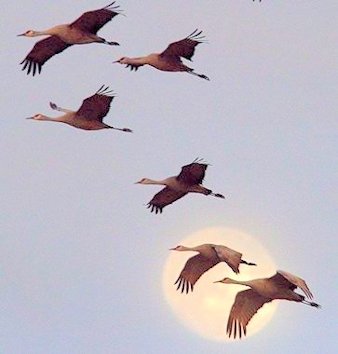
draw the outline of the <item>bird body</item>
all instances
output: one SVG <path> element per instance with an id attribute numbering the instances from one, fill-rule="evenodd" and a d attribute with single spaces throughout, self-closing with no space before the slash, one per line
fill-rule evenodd
<path id="1" fill-rule="evenodd" d="M 37 42 L 33 48 L 21 63 L 24 64 L 22 70 L 27 69 L 27 74 L 32 73 L 34 77 L 36 71 L 41 72 L 42 65 L 53 56 L 61 52 L 70 46 L 76 44 L 101 43 L 112 45 L 120 45 L 116 42 L 110 42 L 97 35 L 98 30 L 101 28 L 114 17 L 119 14 L 118 10 L 118 6 L 113 6 L 115 2 L 101 9 L 86 12 L 73 22 L 69 24 L 65 24 L 57 25 L 46 30 L 40 31 L 28 30 L 18 36 L 32 37 L 48 35 L 49 37 Z"/>
<path id="2" fill-rule="evenodd" d="M 203 244 L 193 247 L 187 247 L 180 245 L 170 250 L 179 251 L 193 251 L 198 252 L 198 254 L 188 259 L 175 284 L 177 284 L 177 290 L 181 289 L 181 292 L 189 293 L 189 290 L 193 291 L 194 286 L 197 281 L 205 272 L 221 262 L 225 262 L 235 273 L 239 273 L 239 265 L 242 263 L 249 265 L 255 265 L 257 264 L 242 260 L 242 254 L 223 245 L 207 244 Z"/>
<path id="3" fill-rule="evenodd" d="M 49 117 L 41 114 L 37 114 L 29 119 L 44 121 L 59 122 L 64 123 L 77 128 L 86 130 L 114 129 L 128 132 L 132 131 L 128 128 L 118 128 L 107 125 L 102 121 L 108 112 L 109 111 L 111 102 L 115 96 L 111 95 L 111 92 L 108 87 L 102 86 L 95 94 L 85 99 L 79 109 L 75 111 L 58 107 L 55 103 L 50 103 L 50 107 L 55 110 L 66 113 L 64 115 L 54 118 Z"/>
<path id="4" fill-rule="evenodd" d="M 152 200 L 148 204 L 148 208 L 151 208 L 151 212 L 155 211 L 156 215 L 159 211 L 161 213 L 164 207 L 183 197 L 188 193 L 200 193 L 206 195 L 210 195 L 221 198 L 225 198 L 223 195 L 213 192 L 202 185 L 206 170 L 208 165 L 204 163 L 199 163 L 200 160 L 196 160 L 192 163 L 182 167 L 181 173 L 177 176 L 173 176 L 162 180 L 155 180 L 147 178 L 144 178 L 137 182 L 137 184 L 144 184 L 163 185 L 166 187 L 155 195 Z"/>
<path id="5" fill-rule="evenodd" d="M 85 44 L 90 43 L 97 42 L 101 43 L 105 41 L 104 39 L 100 37 L 93 33 L 87 32 L 75 27 L 68 24 L 62 24 L 53 27 L 46 30 L 40 31 L 30 31 L 24 36 L 29 37 L 33 37 L 46 35 L 49 36 L 55 36 L 57 37 L 66 43 L 70 45 L 77 44 Z"/>
<path id="6" fill-rule="evenodd" d="M 235 300 L 230 312 L 227 325 L 227 333 L 231 338 L 232 334 L 236 339 L 237 331 L 240 339 L 242 335 L 246 335 L 246 328 L 250 320 L 261 307 L 266 303 L 279 299 L 303 303 L 315 307 L 321 307 L 316 303 L 307 301 L 304 296 L 293 291 L 298 287 L 299 287 L 310 300 L 313 296 L 304 280 L 287 272 L 278 270 L 274 277 L 241 281 L 228 278 L 218 281 L 225 284 L 237 284 L 246 286 L 251 288 L 237 293 Z"/>
<path id="7" fill-rule="evenodd" d="M 193 69 L 187 66 L 182 62 L 181 57 L 182 57 L 190 61 L 197 45 L 203 42 L 204 36 L 200 36 L 202 31 L 195 30 L 195 31 L 185 38 L 179 41 L 172 43 L 161 53 L 153 53 L 143 57 L 130 58 L 128 57 L 123 57 L 113 63 L 126 64 L 126 67 L 130 67 L 131 70 L 138 70 L 139 67 L 145 65 L 149 65 L 161 71 L 174 72 L 187 72 L 204 79 L 209 80 L 207 76 L 203 74 L 196 74 Z"/>

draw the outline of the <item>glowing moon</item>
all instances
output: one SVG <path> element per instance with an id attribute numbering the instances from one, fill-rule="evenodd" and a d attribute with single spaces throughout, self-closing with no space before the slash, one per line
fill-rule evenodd
<path id="1" fill-rule="evenodd" d="M 209 339 L 219 341 L 234 340 L 228 338 L 226 334 L 226 327 L 228 316 L 236 294 L 247 287 L 236 285 L 227 285 L 213 282 L 226 277 L 237 279 L 248 279 L 272 276 L 276 270 L 276 266 L 266 250 L 253 236 L 237 230 L 228 228 L 208 228 L 196 232 L 188 236 L 178 243 L 170 246 L 174 247 L 180 244 L 186 246 L 194 246 L 205 243 L 222 244 L 243 253 L 243 260 L 256 263 L 258 267 L 241 264 L 240 269 L 240 274 L 236 275 L 225 263 L 220 263 L 203 275 L 196 284 L 192 293 L 184 294 L 176 290 L 174 283 L 188 258 L 197 253 L 194 252 L 181 252 L 171 251 L 164 267 L 163 278 L 163 290 L 167 301 L 178 318 L 190 329 Z M 271 319 L 277 306 L 277 301 L 264 305 L 252 319 L 247 328 L 247 336 L 251 336 L 261 330 Z"/>

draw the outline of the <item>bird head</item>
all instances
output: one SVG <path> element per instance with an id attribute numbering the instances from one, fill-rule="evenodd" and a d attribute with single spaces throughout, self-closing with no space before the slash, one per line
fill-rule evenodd
<path id="1" fill-rule="evenodd" d="M 35 115 L 31 117 L 27 117 L 26 119 L 37 120 L 42 120 L 46 117 L 45 116 L 39 113 L 40 114 L 35 114 Z"/>
<path id="2" fill-rule="evenodd" d="M 146 183 L 150 180 L 147 178 L 143 178 L 139 181 L 135 182 L 135 184 L 148 184 Z"/>
<path id="3" fill-rule="evenodd" d="M 130 58 L 126 57 L 121 57 L 120 59 L 113 62 L 113 63 L 128 64 L 129 61 L 127 60 Z"/>
<path id="4" fill-rule="evenodd" d="M 173 248 L 168 249 L 170 250 L 181 251 L 185 249 L 185 247 L 181 245 L 179 245 Z"/>
<path id="5" fill-rule="evenodd" d="M 219 283 L 230 284 L 231 283 L 231 279 L 226 277 L 221 280 L 213 282 L 215 283 Z"/>
<path id="6" fill-rule="evenodd" d="M 27 31 L 21 34 L 17 35 L 18 36 L 33 37 L 37 35 L 37 32 L 33 30 L 27 30 Z"/>

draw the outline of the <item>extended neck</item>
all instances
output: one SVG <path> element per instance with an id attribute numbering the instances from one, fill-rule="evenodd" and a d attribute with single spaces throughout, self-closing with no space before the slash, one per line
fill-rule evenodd
<path id="1" fill-rule="evenodd" d="M 48 29 L 46 30 L 39 31 L 35 31 L 29 36 L 32 37 L 43 36 L 47 35 L 51 35 L 54 33 L 50 33 L 50 30 Z"/>
<path id="2" fill-rule="evenodd" d="M 250 280 L 244 281 L 246 280 L 237 280 L 229 278 L 228 278 L 226 283 L 224 284 L 235 284 L 242 285 L 246 286 L 251 287 L 252 285 Z"/>
<path id="3" fill-rule="evenodd" d="M 157 185 L 166 185 L 166 180 L 155 180 L 147 178 L 148 179 L 145 179 L 142 183 L 142 184 Z"/>
<path id="4" fill-rule="evenodd" d="M 125 61 L 126 64 L 135 65 L 139 66 L 144 65 L 148 63 L 147 61 L 147 57 L 138 57 L 134 58 L 126 58 Z"/>

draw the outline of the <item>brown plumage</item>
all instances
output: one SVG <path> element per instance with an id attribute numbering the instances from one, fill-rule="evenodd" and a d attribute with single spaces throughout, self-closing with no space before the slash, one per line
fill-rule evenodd
<path id="1" fill-rule="evenodd" d="M 59 117 L 53 118 L 40 114 L 27 118 L 30 119 L 44 121 L 61 122 L 80 129 L 88 130 L 111 129 L 119 130 L 127 132 L 131 132 L 130 128 L 116 128 L 103 123 L 103 119 L 107 114 L 110 108 L 110 105 L 114 97 L 111 90 L 107 87 L 102 86 L 95 94 L 83 100 L 82 104 L 78 110 L 74 111 L 58 107 L 55 103 L 50 103 L 51 108 L 58 111 L 64 112 L 65 114 Z"/>
<path id="2" fill-rule="evenodd" d="M 216 265 L 221 262 L 225 262 L 236 274 L 239 273 L 239 264 L 253 265 L 257 264 L 242 260 L 242 254 L 223 245 L 207 244 L 203 244 L 195 247 L 187 247 L 180 245 L 170 250 L 179 251 L 193 251 L 198 252 L 198 254 L 188 259 L 185 265 L 175 283 L 177 286 L 177 290 L 181 289 L 181 292 L 189 293 L 189 290 L 193 291 L 194 285 L 204 273 Z"/>
<path id="3" fill-rule="evenodd" d="M 207 76 L 203 74 L 196 74 L 193 69 L 187 66 L 182 62 L 181 57 L 191 61 L 192 56 L 194 55 L 195 47 L 199 44 L 204 42 L 204 36 L 201 37 L 202 31 L 195 30 L 195 31 L 185 38 L 176 42 L 172 43 L 161 53 L 153 53 L 143 57 L 131 58 L 127 57 L 123 57 L 113 63 L 126 64 L 126 67 L 136 71 L 140 66 L 149 65 L 161 71 L 178 72 L 186 72 L 204 79 L 209 80 Z"/>
<path id="4" fill-rule="evenodd" d="M 310 300 L 313 296 L 304 280 L 287 272 L 278 270 L 275 275 L 269 278 L 248 280 L 249 281 L 239 281 L 228 278 L 225 278 L 219 282 L 226 284 L 238 284 L 247 286 L 251 288 L 240 292 L 236 295 L 235 301 L 231 309 L 227 325 L 227 333 L 229 337 L 233 336 L 235 339 L 238 334 L 239 338 L 246 335 L 246 328 L 251 319 L 263 305 L 276 299 L 281 299 L 304 303 L 304 304 L 319 308 L 321 306 L 316 303 L 305 300 L 305 297 L 293 291 L 293 290 L 299 287 Z"/>
<path id="5" fill-rule="evenodd" d="M 169 177 L 163 180 L 153 180 L 148 178 L 144 178 L 137 182 L 139 184 L 146 184 L 165 185 L 166 187 L 156 194 L 148 204 L 148 208 L 151 208 L 151 212 L 155 211 L 156 215 L 158 212 L 162 213 L 163 208 L 168 205 L 181 198 L 190 192 L 199 193 L 206 195 L 210 195 L 215 197 L 224 198 L 222 194 L 214 193 L 209 189 L 205 188 L 202 184 L 208 164 L 200 163 L 201 160 L 196 159 L 193 163 L 182 167 L 180 174 L 177 176 Z"/>
<path id="6" fill-rule="evenodd" d="M 83 44 L 97 42 L 112 45 L 118 45 L 118 42 L 107 42 L 104 38 L 97 36 L 97 32 L 108 22 L 114 17 L 119 14 L 118 9 L 119 6 L 112 6 L 116 3 L 114 2 L 101 9 L 86 12 L 73 22 L 69 24 L 56 26 L 44 31 L 37 31 L 29 30 L 19 36 L 33 37 L 37 36 L 48 35 L 51 36 L 36 43 L 32 49 L 20 64 L 24 64 L 22 70 L 27 69 L 27 74 L 32 73 L 33 77 L 37 71 L 40 74 L 43 64 L 53 56 L 59 53 L 74 44 Z"/>

